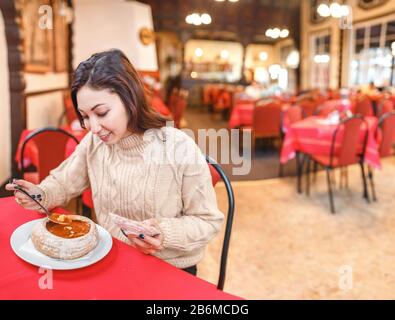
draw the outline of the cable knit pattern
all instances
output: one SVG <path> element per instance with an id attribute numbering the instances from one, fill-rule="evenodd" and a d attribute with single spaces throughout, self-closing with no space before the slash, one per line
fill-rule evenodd
<path id="1" fill-rule="evenodd" d="M 94 205 L 98 223 L 109 231 L 111 235 L 127 243 L 130 242 L 108 216 L 111 211 L 132 220 L 142 221 L 153 218 L 157 220 L 164 237 L 163 249 L 155 255 L 179 268 L 185 268 L 196 264 L 203 258 L 205 245 L 218 233 L 223 221 L 223 214 L 218 210 L 215 192 L 212 186 L 210 171 L 203 155 L 193 140 L 180 130 L 169 127 L 151 130 L 143 135 L 133 134 L 123 139 L 115 145 L 107 145 L 89 132 L 76 148 L 75 152 L 48 176 L 39 186 L 43 192 L 43 205 L 51 208 L 64 205 L 71 199 L 82 193 L 86 188 L 91 187 Z"/>

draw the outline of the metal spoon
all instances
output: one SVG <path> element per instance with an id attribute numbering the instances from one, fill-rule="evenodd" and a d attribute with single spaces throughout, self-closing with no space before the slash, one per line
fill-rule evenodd
<path id="1" fill-rule="evenodd" d="M 67 225 L 70 224 L 71 220 L 70 222 L 69 219 L 67 219 L 63 221 L 56 219 L 61 215 L 59 214 L 49 212 L 47 208 L 46 208 L 42 205 L 31 195 L 19 186 L 17 185 L 16 185 L 13 187 L 17 190 L 21 192 L 30 198 L 36 203 L 44 210 L 47 215 L 48 220 L 57 224 Z"/>

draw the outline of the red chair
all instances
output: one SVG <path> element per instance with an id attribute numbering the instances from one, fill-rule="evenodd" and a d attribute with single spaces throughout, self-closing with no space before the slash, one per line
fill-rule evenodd
<path id="1" fill-rule="evenodd" d="M 187 106 L 187 97 L 188 93 L 184 90 L 179 90 L 178 95 L 174 97 L 174 104 L 172 108 L 172 113 L 175 127 L 180 129 L 180 124 L 181 120 L 183 117 L 185 110 Z"/>
<path id="2" fill-rule="evenodd" d="M 395 130 L 395 111 L 388 113 L 381 116 L 379 120 L 378 126 L 375 135 L 376 139 L 379 143 L 379 152 L 380 158 L 386 157 L 393 156 L 394 152 Z M 372 168 L 368 165 L 368 174 L 372 191 L 372 196 L 374 201 L 378 201 L 377 200 L 373 178 L 373 172 Z"/>
<path id="3" fill-rule="evenodd" d="M 59 128 L 47 127 L 45 128 L 39 129 L 32 132 L 28 135 L 22 145 L 20 159 L 21 177 L 26 180 L 36 184 L 40 183 L 44 178 L 48 176 L 50 171 L 60 165 L 66 158 L 65 154 L 66 146 L 71 138 L 78 145 L 78 139 L 68 132 Z M 28 143 L 34 143 L 38 151 L 38 164 L 36 172 L 25 172 L 23 161 L 26 147 Z"/>
<path id="4" fill-rule="evenodd" d="M 284 124 L 284 117 L 287 117 L 289 125 L 294 123 L 302 120 L 304 116 L 303 111 L 303 110 L 299 105 L 295 105 L 290 107 L 282 113 L 282 124 Z"/>
<path id="5" fill-rule="evenodd" d="M 70 94 L 67 92 L 68 93 L 64 93 L 63 98 L 64 110 L 58 122 L 58 126 L 60 127 L 62 125 L 64 117 L 66 119 L 67 125 L 71 125 L 75 120 L 79 121 L 79 120 L 75 111 Z"/>
<path id="6" fill-rule="evenodd" d="M 385 114 L 393 111 L 394 109 L 394 104 L 390 99 L 386 99 L 386 100 L 381 101 L 379 105 L 378 116 L 380 117 Z"/>
<path id="7" fill-rule="evenodd" d="M 361 97 L 356 103 L 355 110 L 355 114 L 358 114 L 363 116 L 364 117 L 373 115 L 373 108 L 371 100 L 367 97 Z"/>
<path id="8" fill-rule="evenodd" d="M 361 115 L 356 115 L 342 121 L 334 132 L 333 134 L 330 152 L 330 156 L 322 155 L 311 155 L 312 160 L 325 167 L 327 174 L 328 189 L 331 211 L 334 215 L 335 211 L 332 188 L 332 184 L 330 174 L 332 169 L 349 166 L 350 165 L 359 163 L 360 164 L 363 181 L 363 196 L 368 202 L 369 200 L 367 189 L 366 178 L 363 163 L 368 134 L 368 130 L 366 129 L 363 146 L 361 154 L 358 154 L 359 148 L 360 131 L 361 125 L 365 125 L 367 129 L 367 124 Z M 336 138 L 340 131 L 339 128 L 343 128 L 340 147 L 337 153 L 335 155 L 335 150 Z M 310 159 L 308 159 L 307 168 L 307 178 L 309 175 L 309 163 Z M 307 190 L 309 187 L 309 182 L 307 185 Z"/>
<path id="9" fill-rule="evenodd" d="M 336 106 L 324 103 L 317 108 L 315 112 L 315 115 L 317 115 L 321 117 L 326 117 L 332 112 L 336 110 Z"/>
<path id="10" fill-rule="evenodd" d="M 252 137 L 252 150 L 255 150 L 255 142 L 257 138 L 281 138 L 281 114 L 282 112 L 281 105 L 275 102 L 269 102 L 265 104 L 260 104 L 259 100 L 255 105 L 253 114 Z"/>
<path id="11" fill-rule="evenodd" d="M 317 101 L 306 99 L 307 100 L 302 100 L 299 104 L 301 107 L 303 111 L 304 115 L 304 117 L 308 117 L 314 115 L 318 105 Z"/>

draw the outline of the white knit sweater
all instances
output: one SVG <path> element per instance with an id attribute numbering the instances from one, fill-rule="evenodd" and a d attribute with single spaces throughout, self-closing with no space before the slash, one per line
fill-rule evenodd
<path id="1" fill-rule="evenodd" d="M 51 171 L 49 176 L 39 185 L 43 192 L 43 205 L 51 208 L 64 205 L 71 199 L 79 195 L 89 186 L 92 190 L 94 206 L 98 222 L 115 237 L 125 242 L 130 243 L 109 217 L 109 212 L 114 212 L 124 217 L 139 221 L 154 218 L 158 221 L 164 237 L 163 249 L 155 255 L 179 268 L 185 268 L 196 264 L 202 259 L 205 246 L 220 230 L 223 220 L 223 214 L 218 210 L 215 192 L 212 185 L 210 172 L 203 155 L 193 140 L 180 130 L 168 127 L 160 129 L 150 130 L 143 135 L 134 134 L 123 139 L 115 145 L 107 145 L 89 132 L 77 147 L 73 154 L 57 168 Z"/>

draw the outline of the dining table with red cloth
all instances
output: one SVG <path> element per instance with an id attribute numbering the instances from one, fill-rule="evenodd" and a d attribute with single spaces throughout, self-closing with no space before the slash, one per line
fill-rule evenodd
<path id="1" fill-rule="evenodd" d="M 212 284 L 179 269 L 153 256 L 144 254 L 132 247 L 114 238 L 111 250 L 103 259 L 89 266 L 83 268 L 70 270 L 52 270 L 52 288 L 41 289 L 39 285 L 40 278 L 46 275 L 39 271 L 39 267 L 24 261 L 15 254 L 10 244 L 10 237 L 16 228 L 29 221 L 42 218 L 41 214 L 24 209 L 17 205 L 13 197 L 0 198 L 0 299 L 22 300 L 26 299 L 41 300 L 49 300 L 116 299 L 136 299 L 153 300 L 157 299 L 192 300 L 235 300 L 240 298 L 219 290 Z"/>
<path id="2" fill-rule="evenodd" d="M 32 164 L 37 167 L 39 162 L 38 157 L 38 151 L 36 146 L 33 140 L 26 144 L 24 154 L 24 160 L 23 158 L 24 167 L 28 167 L 31 163 Z M 17 150 L 15 156 L 15 160 L 18 164 L 18 167 L 21 168 L 21 152 L 23 143 L 28 135 L 35 130 L 26 129 L 22 131 L 18 144 Z M 81 141 L 88 131 L 84 130 L 73 130 L 68 126 L 63 126 L 61 128 L 76 137 L 78 141 Z M 74 149 L 75 151 L 76 143 L 70 138 L 66 146 L 65 154 L 65 158 L 69 157 L 73 153 Z"/>
<path id="3" fill-rule="evenodd" d="M 229 121 L 228 127 L 231 129 L 243 127 L 252 127 L 253 123 L 254 110 L 256 101 L 261 100 L 262 99 L 256 100 L 241 100 L 233 105 Z M 281 100 L 275 99 L 282 105 L 282 109 L 284 110 L 289 107 L 290 103 L 281 103 Z M 268 98 L 268 101 L 272 101 L 273 99 Z"/>
<path id="4" fill-rule="evenodd" d="M 235 102 L 232 108 L 232 109 L 229 121 L 229 125 L 228 125 L 230 129 L 237 128 L 245 126 L 252 126 L 253 120 L 253 113 L 255 104 L 255 100 L 242 100 L 239 102 Z"/>
<path id="5" fill-rule="evenodd" d="M 352 103 L 350 99 L 334 99 L 330 100 L 327 100 L 322 103 L 323 108 L 324 107 L 327 107 L 339 111 L 337 112 L 352 111 L 350 112 L 354 113 L 354 111 Z"/>
<path id="6" fill-rule="evenodd" d="M 333 134 L 338 126 L 337 124 L 330 124 L 328 119 L 316 116 L 311 116 L 295 123 L 289 126 L 284 138 L 281 153 L 280 162 L 284 164 L 289 160 L 294 158 L 297 152 L 313 155 L 330 155 Z M 368 127 L 368 136 L 364 161 L 373 167 L 377 168 L 381 168 L 378 146 L 374 136 L 374 133 L 377 127 L 378 121 L 376 117 L 364 117 Z M 339 149 L 341 144 L 340 140 L 342 136 L 342 128 L 340 128 L 336 139 L 334 152 L 336 153 Z M 360 148 L 362 149 L 364 139 L 367 127 L 362 125 L 360 132 Z"/>

